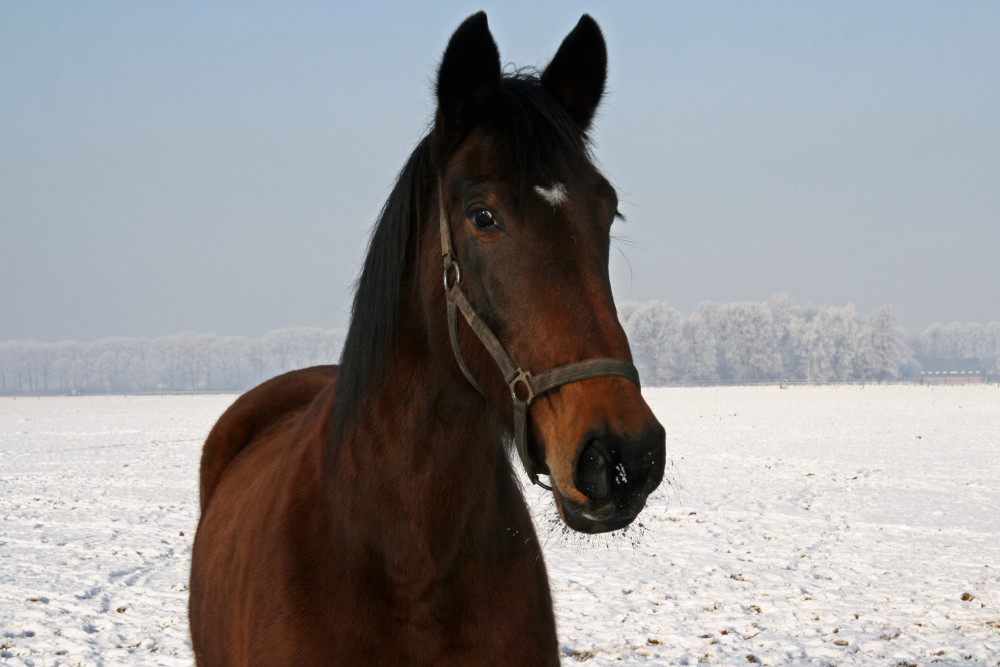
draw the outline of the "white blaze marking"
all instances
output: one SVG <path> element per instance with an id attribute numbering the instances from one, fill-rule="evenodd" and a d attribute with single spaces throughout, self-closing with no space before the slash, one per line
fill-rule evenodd
<path id="1" fill-rule="evenodd" d="M 536 185 L 534 189 L 545 201 L 553 207 L 557 206 L 568 201 L 568 194 L 565 185 L 561 183 L 556 183 L 549 188 L 545 188 Z"/>

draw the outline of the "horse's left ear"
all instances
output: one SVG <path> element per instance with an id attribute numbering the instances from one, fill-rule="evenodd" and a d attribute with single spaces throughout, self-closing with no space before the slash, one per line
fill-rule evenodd
<path id="1" fill-rule="evenodd" d="M 558 100 L 584 130 L 588 129 L 604 93 L 607 74 L 607 49 L 602 33 L 596 21 L 588 15 L 584 14 L 574 29 L 564 40 L 553 59 L 543 72 L 541 79 L 543 87 Z"/>

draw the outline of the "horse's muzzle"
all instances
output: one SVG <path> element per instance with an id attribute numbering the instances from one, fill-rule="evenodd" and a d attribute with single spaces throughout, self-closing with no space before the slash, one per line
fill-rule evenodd
<path id="1" fill-rule="evenodd" d="M 663 427 L 655 422 L 641 437 L 629 438 L 610 433 L 593 433 L 588 435 L 579 449 L 574 467 L 574 485 L 588 499 L 584 503 L 564 496 L 556 490 L 555 495 L 562 517 L 568 526 L 580 532 L 593 533 L 613 531 L 629 525 L 644 507 L 648 496 L 662 481 L 665 464 L 665 436 Z"/>

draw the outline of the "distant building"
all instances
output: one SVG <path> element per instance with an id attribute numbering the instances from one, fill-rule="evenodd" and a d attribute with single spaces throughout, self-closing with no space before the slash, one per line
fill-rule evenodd
<path id="1" fill-rule="evenodd" d="M 937 384 L 975 384 L 985 382 L 987 377 L 985 366 L 981 360 L 972 358 L 965 358 L 956 360 L 929 359 L 921 360 L 924 369 L 920 372 L 922 382 Z"/>

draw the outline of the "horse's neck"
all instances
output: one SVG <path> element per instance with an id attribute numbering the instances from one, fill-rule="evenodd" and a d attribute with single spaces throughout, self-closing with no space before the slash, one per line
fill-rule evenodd
<path id="1" fill-rule="evenodd" d="M 399 380 L 383 382 L 367 401 L 354 426 L 346 430 L 329 471 L 331 495 L 336 497 L 334 512 L 365 545 L 384 544 L 389 560 L 399 559 L 399 567 L 414 567 L 413 559 L 428 559 L 439 565 L 446 562 L 471 542 L 490 543 L 490 533 L 511 528 L 525 530 L 523 503 L 500 440 L 502 429 L 478 396 L 446 384 L 453 381 L 423 361 L 397 364 L 392 371 Z"/>

